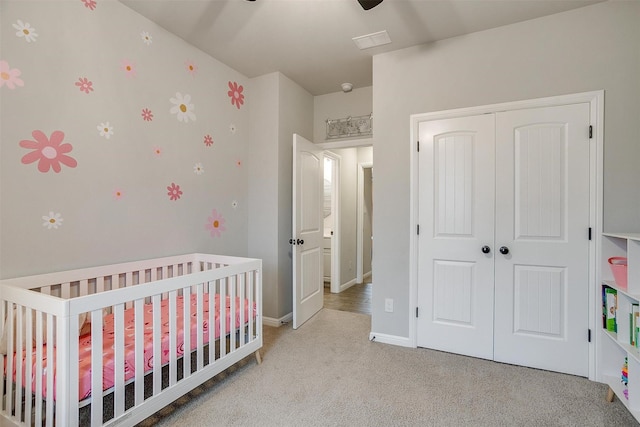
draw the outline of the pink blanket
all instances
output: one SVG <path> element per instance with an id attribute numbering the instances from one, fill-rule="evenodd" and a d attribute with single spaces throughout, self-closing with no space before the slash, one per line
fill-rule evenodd
<path id="1" fill-rule="evenodd" d="M 103 317 L 103 391 L 114 386 L 114 340 L 115 336 L 113 313 Z M 85 399 L 91 395 L 91 334 L 87 334 L 79 338 L 79 400 Z M 134 308 L 125 310 L 124 317 L 124 369 L 125 381 L 133 378 L 135 374 L 135 333 Z M 153 320 L 152 305 L 147 303 L 144 307 L 144 360 L 145 372 L 150 371 L 154 366 L 153 353 Z M 161 303 L 161 350 L 162 356 L 161 365 L 168 363 L 170 355 L 169 340 L 169 321 L 168 312 L 169 301 L 164 299 Z M 177 332 L 175 354 L 179 357 L 184 354 L 183 297 L 176 297 L 177 314 L 176 324 Z M 190 334 L 191 350 L 195 349 L 197 345 L 196 295 L 194 293 L 191 297 L 191 311 Z M 209 294 L 205 294 L 203 300 L 203 343 L 209 343 Z M 220 336 L 220 318 L 219 295 L 215 293 L 215 322 L 214 333 L 217 340 Z M 231 331 L 231 310 L 230 297 L 226 296 L 226 308 L 225 335 Z M 240 299 L 235 297 L 236 312 L 234 329 L 240 328 Z M 245 323 L 249 318 L 249 306 L 246 299 L 243 305 Z M 23 351 L 23 385 L 25 382 L 25 370 L 27 354 Z M 46 345 L 43 345 L 43 370 L 47 366 L 46 351 Z M 35 372 L 35 349 L 31 355 L 34 374 Z M 43 374 L 43 396 L 46 396 L 46 380 Z M 16 380 L 16 367 L 14 362 L 13 369 L 13 379 Z M 35 374 L 32 377 L 32 390 L 35 390 Z M 255 318 L 256 312 L 254 303 L 251 318 Z M 56 354 L 54 348 L 54 368 Z"/>

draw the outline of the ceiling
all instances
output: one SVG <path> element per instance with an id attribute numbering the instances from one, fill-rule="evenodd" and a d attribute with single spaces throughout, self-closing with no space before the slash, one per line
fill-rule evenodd
<path id="1" fill-rule="evenodd" d="M 380 5 L 366 11 L 354 0 L 119 0 L 124 4 L 249 78 L 277 71 L 281 72 L 315 96 L 340 91 L 342 82 L 351 82 L 355 88 L 372 86 L 372 56 L 380 53 L 518 22 L 594 4 L 603 0 L 384 0 Z M 357 48 L 351 38 L 387 29 L 392 42 L 386 45 L 363 50 Z"/>

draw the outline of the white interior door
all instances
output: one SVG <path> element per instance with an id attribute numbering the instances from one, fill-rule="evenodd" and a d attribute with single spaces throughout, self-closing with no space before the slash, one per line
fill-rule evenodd
<path id="1" fill-rule="evenodd" d="M 293 279 L 293 328 L 297 329 L 323 307 L 324 290 L 323 285 L 323 179 L 324 169 L 323 150 L 318 148 L 314 144 L 298 135 L 293 134 L 293 211 L 292 215 L 293 231 L 292 237 Z"/>
<path id="2" fill-rule="evenodd" d="M 589 203 L 589 103 L 512 111 L 496 114 L 496 247 L 509 248 L 505 256 L 497 249 L 495 255 L 495 360 L 503 362 L 584 376 L 588 376 L 588 341 Z"/>
<path id="3" fill-rule="evenodd" d="M 494 230 L 494 118 L 489 114 L 468 117 L 421 122 L 419 126 L 419 186 L 420 190 L 419 207 L 418 304 L 422 311 L 418 319 L 417 342 L 419 346 L 489 359 L 493 358 L 494 252 L 493 248 Z M 486 254 L 481 249 L 486 246 L 490 251 Z"/>

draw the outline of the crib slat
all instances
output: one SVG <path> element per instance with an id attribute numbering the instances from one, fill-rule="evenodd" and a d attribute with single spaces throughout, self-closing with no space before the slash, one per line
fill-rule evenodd
<path id="1" fill-rule="evenodd" d="M 177 306 L 176 301 L 177 295 L 177 291 L 172 291 L 168 293 L 169 307 L 168 313 L 169 319 L 169 385 L 172 386 L 177 383 L 177 363 L 176 348 L 177 344 L 176 340 L 177 334 Z"/>
<path id="2" fill-rule="evenodd" d="M 253 307 L 254 305 L 254 272 L 249 272 L 248 275 L 248 284 L 247 282 L 248 288 L 247 300 L 248 310 L 248 331 L 249 341 L 253 341 L 254 337 L 253 333 L 254 327 Z"/>
<path id="3" fill-rule="evenodd" d="M 4 336 L 4 330 L 9 326 L 5 321 L 6 317 L 7 319 L 6 312 L 6 307 L 8 303 L 4 301 L 0 301 L 0 337 Z M 5 396 L 5 382 L 3 379 L 0 383 L 0 412 L 2 412 L 4 408 L 3 396 Z M 5 361 L 5 356 L 0 353 L 0 366 L 4 367 L 6 362 Z"/>
<path id="4" fill-rule="evenodd" d="M 15 384 L 16 388 L 15 393 L 15 409 L 18 420 L 22 421 L 22 406 L 21 404 L 22 400 L 23 378 L 22 372 L 24 364 L 21 356 L 23 352 L 23 342 L 24 338 L 22 333 L 24 325 L 23 318 L 24 307 L 20 305 L 17 305 L 17 312 L 16 317 L 17 321 L 15 342 L 16 340 L 16 355 L 15 359 L 16 367 L 16 379 Z"/>
<path id="5" fill-rule="evenodd" d="M 14 316 L 9 315 L 5 326 L 9 332 L 7 344 L 7 366 L 7 373 L 13 373 L 14 361 L 15 357 L 10 356 L 14 354 L 14 339 L 11 339 L 13 335 L 13 331 L 15 330 L 14 323 Z M 11 374 L 7 375 L 6 384 L 5 406 L 7 414 L 12 414 L 14 406 L 14 403 L 12 399 L 15 396 L 13 392 L 15 386 Z M 12 303 L 8 303 L 8 313 L 11 313 L 18 308 Z"/>
<path id="6" fill-rule="evenodd" d="M 47 386 L 46 390 L 46 421 L 47 427 L 53 426 L 54 418 L 54 411 L 53 413 L 54 405 L 54 370 L 51 368 L 54 364 L 54 357 L 53 353 L 54 347 L 54 332 L 56 326 L 55 322 L 58 322 L 52 314 L 47 313 L 46 317 L 47 321 L 46 323 L 47 329 L 47 348 L 47 364 L 50 368 L 46 370 L 46 382 Z"/>
<path id="7" fill-rule="evenodd" d="M 183 379 L 185 379 L 191 375 L 191 322 L 191 308 L 190 287 L 185 287 L 183 290 L 183 339 L 184 347 L 183 360 Z"/>
<path id="8" fill-rule="evenodd" d="M 101 425 L 103 418 L 103 400 L 102 398 L 103 392 L 103 319 L 101 310 L 91 311 L 91 390 L 91 425 Z"/>
<path id="9" fill-rule="evenodd" d="M 196 339 L 197 351 L 196 355 L 197 359 L 197 371 L 201 370 L 203 367 L 203 309 L 204 305 L 203 300 L 203 283 L 196 284 L 196 293 L 197 297 L 196 312 L 197 327 L 196 328 Z"/>
<path id="10" fill-rule="evenodd" d="M 157 395 L 161 390 L 161 375 L 162 371 L 161 366 L 161 354 L 162 356 L 161 347 L 161 300 L 160 295 L 154 295 L 152 298 L 153 332 L 153 396 Z"/>
<path id="11" fill-rule="evenodd" d="M 227 316 L 226 299 L 227 277 L 220 279 L 220 286 L 219 309 L 219 315 L 220 331 L 219 329 L 220 359 L 226 355 L 226 320 Z"/>
<path id="12" fill-rule="evenodd" d="M 133 280 L 133 272 L 127 272 L 125 275 L 125 287 L 129 287 L 134 285 Z M 128 300 L 125 304 L 125 309 L 129 309 L 133 306 L 133 302 Z"/>
<path id="13" fill-rule="evenodd" d="M 144 318 L 144 299 L 135 300 L 134 311 L 134 323 L 135 367 L 135 405 L 138 406 L 144 401 L 144 330 L 145 325 Z"/>
<path id="14" fill-rule="evenodd" d="M 229 320 L 230 342 L 230 346 L 229 353 L 235 351 L 236 347 L 236 335 L 235 331 L 236 323 L 236 296 L 237 276 L 235 275 L 230 278 L 230 313 Z"/>
<path id="15" fill-rule="evenodd" d="M 42 365 L 43 351 L 43 324 L 42 320 L 43 312 L 36 312 L 36 338 L 35 381 L 35 423 L 38 425 L 42 425 L 42 404 L 43 400 L 42 387 L 43 363 Z"/>
<path id="16" fill-rule="evenodd" d="M 25 350 L 25 378 L 24 385 L 25 407 L 24 411 L 25 413 L 25 424 L 31 425 L 31 419 L 32 401 L 31 397 L 32 393 L 32 384 L 31 380 L 32 376 L 33 350 L 32 346 L 33 340 L 33 321 L 32 317 L 33 311 L 27 308 L 25 310 L 26 329 Z"/>
<path id="17" fill-rule="evenodd" d="M 208 282 L 209 299 L 208 304 L 209 305 L 208 310 L 209 310 L 208 314 L 209 332 L 208 330 L 209 353 L 208 364 L 214 363 L 215 357 L 215 325 L 216 327 L 215 316 L 216 282 L 215 281 L 211 282 Z"/>
<path id="18" fill-rule="evenodd" d="M 114 310 L 114 359 L 114 397 L 115 417 L 117 418 L 124 413 L 125 386 L 124 377 L 124 304 L 117 304 L 113 306 Z"/>
<path id="19" fill-rule="evenodd" d="M 79 296 L 89 295 L 89 283 L 88 279 L 83 279 L 85 280 L 80 280 L 79 285 Z"/>
<path id="20" fill-rule="evenodd" d="M 238 285 L 239 293 L 239 297 L 240 321 L 238 330 L 240 331 L 239 339 L 240 341 L 240 346 L 244 345 L 246 341 L 245 320 L 245 294 L 246 284 L 245 282 L 246 274 L 244 273 L 239 276 L 239 287 Z"/>

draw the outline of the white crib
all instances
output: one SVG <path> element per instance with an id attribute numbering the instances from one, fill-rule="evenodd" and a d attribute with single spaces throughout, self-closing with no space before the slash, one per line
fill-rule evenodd
<path id="1" fill-rule="evenodd" d="M 83 425 L 134 425 L 242 359 L 254 353 L 259 364 L 262 344 L 262 260 L 202 254 L 177 256 L 10 279 L 0 280 L 0 334 L 2 338 L 0 360 L 3 376 L 0 385 L 0 425 L 72 426 Z"/>

